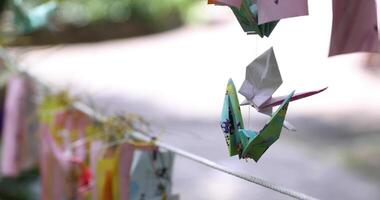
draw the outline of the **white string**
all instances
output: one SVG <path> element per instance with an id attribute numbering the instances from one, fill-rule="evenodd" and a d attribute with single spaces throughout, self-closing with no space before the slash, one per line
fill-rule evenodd
<path id="1" fill-rule="evenodd" d="M 251 105 L 248 105 L 248 129 L 251 129 L 250 123 L 251 123 L 250 117 L 251 113 Z"/>

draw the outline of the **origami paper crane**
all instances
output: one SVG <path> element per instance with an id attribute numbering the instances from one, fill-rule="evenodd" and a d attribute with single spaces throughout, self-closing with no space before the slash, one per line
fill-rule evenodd
<path id="1" fill-rule="evenodd" d="M 238 92 L 246 98 L 241 105 L 250 105 L 254 107 L 258 112 L 271 116 L 273 107 L 281 104 L 288 96 L 272 97 L 272 96 L 282 83 L 281 73 L 280 73 L 277 61 L 274 52 L 273 48 L 270 48 L 251 63 L 247 66 L 246 71 L 246 78 Z M 291 97 L 290 101 L 292 101 L 300 99 L 317 94 L 327 89 L 326 87 L 322 89 L 308 92 L 298 93 Z M 294 128 L 289 122 L 284 122 L 285 128 L 292 130 L 294 130 Z"/>
<path id="2" fill-rule="evenodd" d="M 18 31 L 24 34 L 26 33 L 30 33 L 43 27 L 47 25 L 48 23 L 49 18 L 57 8 L 57 3 L 53 1 L 47 2 L 28 10 L 24 9 L 21 4 L 22 4 L 23 0 L 11 0 L 11 7 L 14 13 L 14 22 Z"/>
<path id="3" fill-rule="evenodd" d="M 351 0 L 333 0 L 333 18 L 330 48 L 329 56 L 357 52 L 378 52 L 379 46 L 377 19 L 377 9 L 375 0 L 367 0 L 363 1 Z"/>
<path id="4" fill-rule="evenodd" d="M 308 13 L 308 7 L 307 0 L 208 0 L 208 3 L 218 5 L 229 6 L 232 10 L 242 28 L 246 33 L 251 34 L 257 34 L 261 37 L 269 37 L 269 36 L 277 24 L 278 20 L 286 18 L 307 15 Z"/>
<path id="5" fill-rule="evenodd" d="M 257 34 L 261 37 L 269 37 L 269 36 L 275 27 L 277 25 L 278 21 L 269 22 L 269 23 L 258 24 L 258 12 L 256 2 L 256 0 L 209 0 L 208 3 L 211 4 L 222 5 L 229 6 L 232 10 L 243 30 L 248 34 Z"/>
<path id="6" fill-rule="evenodd" d="M 289 102 L 294 93 L 294 91 L 288 95 L 266 125 L 258 132 L 246 129 L 244 129 L 244 125 L 241 113 L 236 90 L 233 81 L 230 79 L 227 85 L 227 89 L 224 101 L 220 124 L 224 133 L 230 156 L 239 155 L 239 158 L 251 158 L 257 162 L 269 147 L 280 137 L 281 131 L 287 110 Z"/>
<path id="7" fill-rule="evenodd" d="M 257 0 L 258 18 L 258 24 L 264 24 L 266 23 L 275 21 L 286 18 L 293 17 L 308 15 L 308 4 L 307 0 Z"/>
<path id="8" fill-rule="evenodd" d="M 259 24 L 258 21 L 258 15 L 259 15 L 256 3 L 254 1 L 250 0 L 242 0 L 240 7 L 241 8 L 231 7 L 230 7 L 232 10 L 243 30 L 248 34 L 257 34 L 261 37 L 265 37 L 263 36 L 269 37 L 276 25 L 277 25 L 278 21 L 274 21 L 267 23 Z"/>

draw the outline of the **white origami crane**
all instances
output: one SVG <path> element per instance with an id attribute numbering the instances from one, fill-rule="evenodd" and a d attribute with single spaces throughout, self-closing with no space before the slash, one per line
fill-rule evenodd
<path id="1" fill-rule="evenodd" d="M 250 105 L 254 107 L 258 112 L 271 116 L 273 107 L 281 104 L 285 100 L 286 96 L 272 97 L 275 91 L 279 88 L 282 83 L 281 73 L 280 73 L 277 62 L 274 52 L 273 48 L 270 48 L 251 63 L 247 66 L 246 71 L 246 77 L 239 91 L 246 99 L 240 105 Z M 303 98 L 313 95 L 317 94 L 327 89 L 327 87 L 321 90 L 299 93 L 295 94 L 291 99 L 291 101 L 297 100 Z M 284 126 L 287 129 L 295 131 L 295 128 L 290 123 L 285 121 Z"/>

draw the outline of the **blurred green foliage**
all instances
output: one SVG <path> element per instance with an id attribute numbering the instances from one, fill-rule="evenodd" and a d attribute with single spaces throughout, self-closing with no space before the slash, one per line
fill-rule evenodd
<path id="1" fill-rule="evenodd" d="M 169 19 L 166 19 L 174 14 L 178 17 L 184 17 L 190 6 L 197 1 L 191 0 L 59 0 L 58 19 L 65 23 L 80 25 L 86 25 L 91 23 L 106 22 L 121 22 L 131 20 L 141 21 L 142 23 L 147 22 L 159 23 Z M 46 2 L 42 0 L 28 0 L 31 1 L 39 1 L 39 3 Z"/>
<path id="2" fill-rule="evenodd" d="M 111 38 L 128 37 L 153 33 L 172 29 L 179 26 L 189 20 L 189 14 L 196 3 L 202 0 L 0 0 L 0 39 L 0 44 L 3 42 L 9 45 L 21 45 L 82 42 L 98 41 Z M 4 8 L 2 13 L 1 8 Z"/>

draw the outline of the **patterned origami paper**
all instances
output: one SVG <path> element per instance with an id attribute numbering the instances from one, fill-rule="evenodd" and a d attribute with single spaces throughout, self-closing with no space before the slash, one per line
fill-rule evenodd
<path id="1" fill-rule="evenodd" d="M 104 153 L 101 152 L 101 149 L 98 149 L 94 158 L 96 167 L 94 168 L 96 173 L 95 180 L 94 194 L 92 199 L 95 200 L 129 200 L 134 198 L 131 198 L 130 183 L 131 177 L 130 173 L 136 147 L 129 143 L 125 143 L 118 146 L 111 147 L 106 149 Z M 148 146 L 142 149 L 150 151 L 155 147 L 152 146 Z M 99 154 L 101 155 L 99 158 Z"/>
<path id="2" fill-rule="evenodd" d="M 89 167 L 89 164 L 85 162 L 86 158 L 82 157 L 82 153 L 77 153 L 83 150 L 83 146 L 73 147 L 69 149 L 65 146 L 59 145 L 57 140 L 53 138 L 53 136 L 50 132 L 49 126 L 45 124 L 41 124 L 40 127 L 41 132 L 40 133 L 41 144 L 40 149 L 40 163 L 41 185 L 41 200 L 60 199 L 75 199 L 79 200 L 84 199 L 88 199 L 88 192 L 92 182 L 92 173 Z"/>
<path id="3" fill-rule="evenodd" d="M 271 116 L 272 114 L 272 107 L 279 105 L 285 100 L 287 96 L 272 97 L 272 96 L 282 83 L 281 75 L 275 55 L 273 48 L 270 48 L 265 52 L 248 65 L 246 69 L 246 76 L 244 82 L 238 92 L 246 98 L 241 105 L 250 105 L 254 107 L 258 112 Z M 290 101 L 294 101 L 300 99 L 317 94 L 323 91 L 328 88 L 324 88 L 324 89 L 307 92 L 298 93 L 291 97 Z M 293 126 L 289 122 L 285 122 L 284 125 L 287 128 L 291 130 L 295 130 Z"/>
<path id="4" fill-rule="evenodd" d="M 37 156 L 38 140 L 36 140 L 37 136 L 37 116 L 35 115 L 34 90 L 32 82 L 29 77 L 24 74 L 18 74 L 10 77 L 6 89 L 6 93 L 4 105 L 4 114 L 2 134 L 3 138 L 2 141 L 1 172 L 3 176 L 17 176 L 23 170 L 33 167 L 37 164 Z"/>
<path id="5" fill-rule="evenodd" d="M 174 155 L 169 152 L 159 150 L 150 144 L 148 145 L 135 145 L 137 144 L 127 142 L 119 146 L 108 148 L 103 155 L 92 158 L 96 160 L 96 186 L 94 189 L 94 193 L 93 200 L 126 200 L 155 199 L 159 200 L 164 199 L 172 199 L 177 196 L 171 194 L 171 180 Z M 99 156 L 99 150 L 95 152 Z"/>
<path id="6" fill-rule="evenodd" d="M 329 56 L 333 56 L 343 54 L 357 52 L 378 52 L 379 46 L 377 19 L 377 6 L 375 0 L 333 0 L 333 17 Z"/>
<path id="7" fill-rule="evenodd" d="M 41 125 L 41 135 L 40 158 L 41 189 L 41 200 L 60 199 L 79 199 L 79 194 L 77 189 L 78 178 L 75 174 L 75 165 L 70 160 L 68 156 L 56 143 L 50 133 L 48 125 Z"/>
<path id="8" fill-rule="evenodd" d="M 41 144 L 40 167 L 42 181 L 41 194 L 42 192 L 41 199 L 85 199 L 92 181 L 92 175 L 88 163 L 85 162 L 87 154 L 86 154 L 85 146 L 72 146 L 68 139 L 70 138 L 65 138 L 62 140 L 56 137 L 50 131 L 55 129 L 46 124 L 41 124 L 40 127 L 41 138 L 42 144 Z M 60 130 L 66 135 L 68 135 L 69 129 L 73 127 L 65 122 L 67 131 L 65 130 Z M 62 113 L 58 113 L 56 117 L 59 118 L 58 121 L 62 120 Z M 83 135 L 79 136 L 83 139 Z"/>
<path id="9" fill-rule="evenodd" d="M 269 23 L 258 24 L 258 12 L 255 0 L 209 0 L 208 3 L 211 4 L 222 5 L 229 6 L 232 10 L 239 23 L 244 31 L 248 34 L 257 34 L 261 37 L 265 37 L 263 36 L 269 37 L 269 36 L 277 24 L 278 21 L 269 22 Z"/>
<path id="10" fill-rule="evenodd" d="M 307 0 L 257 0 L 258 18 L 258 24 L 264 24 L 270 22 L 276 21 L 281 19 L 300 16 L 308 15 L 308 4 Z"/>
<path id="11" fill-rule="evenodd" d="M 171 199 L 171 188 L 172 184 L 171 180 L 173 167 L 174 155 L 172 152 L 165 151 L 135 151 L 134 158 L 131 169 L 131 180 L 130 184 L 131 198 L 132 200 L 147 199 L 154 199 L 158 200 L 163 199 Z"/>
<path id="12" fill-rule="evenodd" d="M 106 153 L 102 158 L 98 158 L 97 164 L 96 167 L 96 174 L 95 172 L 96 181 L 95 185 L 97 193 L 95 198 L 98 200 L 111 200 L 115 199 L 119 195 L 120 185 L 118 182 L 118 174 L 117 170 L 118 166 L 118 155 L 119 155 L 116 148 L 112 148 L 114 149 L 108 149 Z"/>
<path id="13" fill-rule="evenodd" d="M 97 200 L 98 191 L 96 185 L 98 181 L 97 180 L 97 164 L 99 159 L 99 155 L 101 154 L 103 147 L 103 142 L 99 140 L 93 140 L 90 145 L 89 155 L 90 159 L 90 168 L 94 175 L 93 178 L 92 196 L 92 200 Z"/>
<path id="14" fill-rule="evenodd" d="M 230 79 L 227 85 L 227 89 L 224 101 L 220 124 L 224 134 L 228 148 L 230 156 L 239 155 L 239 158 L 251 158 L 257 162 L 269 147 L 280 137 L 281 131 L 287 110 L 288 104 L 294 93 L 294 91 L 288 95 L 266 125 L 258 132 L 246 129 L 244 129 L 244 124 L 243 122 L 236 90 L 233 81 Z"/>
<path id="15" fill-rule="evenodd" d="M 46 96 L 42 102 L 39 109 L 40 125 L 40 137 L 42 142 L 40 154 L 41 192 L 41 199 L 45 200 L 56 199 L 87 199 L 89 192 L 89 188 L 92 182 L 92 174 L 87 161 L 88 149 L 86 145 L 74 145 L 74 142 L 83 141 L 85 137 L 88 133 L 88 129 L 92 127 L 92 120 L 86 115 L 70 106 L 72 101 L 64 91 L 60 93 Z"/>
<path id="16" fill-rule="evenodd" d="M 248 34 L 257 34 L 261 37 L 265 37 L 263 36 L 269 37 L 276 25 L 277 25 L 278 21 L 275 21 L 267 23 L 262 24 L 258 24 L 258 15 L 259 15 L 255 1 L 249 0 L 242 0 L 242 2 L 240 8 L 232 7 L 230 7 L 232 10 L 243 30 Z"/>

